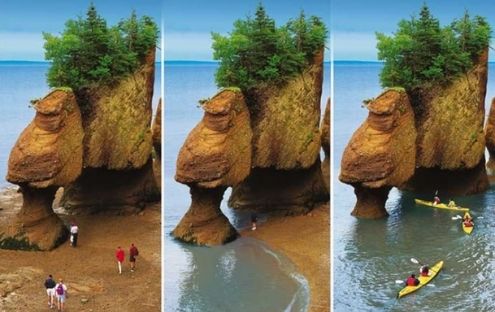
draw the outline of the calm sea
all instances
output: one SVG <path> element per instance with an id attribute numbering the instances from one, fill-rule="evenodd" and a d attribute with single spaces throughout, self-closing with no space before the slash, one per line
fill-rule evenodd
<path id="1" fill-rule="evenodd" d="M 495 187 L 482 195 L 453 198 L 461 206 L 470 207 L 475 218 L 476 226 L 472 235 L 468 236 L 463 233 L 459 222 L 451 220 L 456 214 L 439 211 L 414 205 L 414 198 L 431 198 L 432 194 L 416 194 L 392 190 L 386 205 L 390 217 L 380 220 L 359 220 L 349 215 L 355 203 L 353 188 L 338 181 L 342 153 L 352 134 L 367 116 L 367 110 L 361 106 L 363 99 L 375 97 L 381 92 L 378 77 L 382 64 L 376 63 L 336 62 L 334 69 L 334 173 L 333 177 L 334 189 L 333 245 L 334 249 L 334 308 L 337 312 L 360 311 L 495 311 L 495 280 L 493 274 L 495 267 L 495 242 L 493 238 L 495 225 Z M 445 260 L 444 268 L 429 286 L 399 300 L 394 299 L 401 287 L 395 281 L 404 279 L 410 274 L 418 271 L 418 266 L 410 262 L 411 257 L 432 265 L 439 260 Z M 495 95 L 494 80 L 494 64 L 490 64 L 486 108 L 488 113 L 491 100 Z"/>
<path id="2" fill-rule="evenodd" d="M 193 247 L 176 241 L 169 235 L 187 210 L 190 203 L 189 188 L 174 181 L 176 158 L 179 150 L 190 130 L 199 122 L 203 115 L 203 111 L 198 105 L 198 99 L 212 97 L 217 91 L 214 81 L 214 75 L 217 65 L 213 63 L 199 63 L 175 62 L 165 64 L 165 141 L 164 156 L 165 166 L 164 170 L 165 188 L 164 198 L 165 230 L 165 286 L 164 290 L 165 302 L 165 311 L 239 311 L 306 311 L 309 299 L 307 282 L 304 277 L 297 273 L 289 260 L 259 241 L 253 239 L 241 238 L 232 243 L 217 247 Z M 237 229 L 248 227 L 248 216 L 232 212 L 223 201 L 222 209 Z M 329 66 L 326 66 L 326 89 L 321 99 L 328 98 L 329 82 Z M 224 199 L 228 199 L 229 193 L 225 193 Z"/>

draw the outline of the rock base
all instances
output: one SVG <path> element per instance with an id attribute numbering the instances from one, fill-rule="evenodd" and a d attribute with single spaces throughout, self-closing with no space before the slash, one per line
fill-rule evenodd
<path id="1" fill-rule="evenodd" d="M 351 214 L 352 215 L 359 218 L 373 219 L 377 219 L 389 216 L 385 208 L 385 204 L 391 187 L 384 187 L 373 189 L 361 186 L 362 185 L 355 185 L 354 189 L 357 199 L 354 209 Z"/>
<path id="2" fill-rule="evenodd" d="M 404 188 L 418 193 L 433 194 L 438 190 L 440 197 L 445 199 L 445 196 L 463 196 L 481 193 L 485 191 L 489 188 L 489 182 L 485 165 L 485 158 L 483 157 L 478 165 L 472 169 L 458 170 L 456 171 L 442 170 L 438 168 L 417 168 L 413 177 L 408 182 Z"/>
<path id="3" fill-rule="evenodd" d="M 89 214 L 102 212 L 119 214 L 136 213 L 140 211 L 144 208 L 146 202 L 160 201 L 160 191 L 157 187 L 153 173 L 152 162 L 151 157 L 146 165 L 140 169 L 126 170 L 110 170 L 102 168 L 88 168 L 84 169 L 82 174 L 76 181 L 65 188 L 63 196 L 59 204 L 72 214 Z"/>
<path id="4" fill-rule="evenodd" d="M 23 199 L 23 204 L 21 209 L 6 229 L 4 229 L 0 235 L 0 248 L 4 249 L 25 250 L 51 250 L 64 242 L 68 236 L 68 230 L 60 218 L 53 212 L 52 205 L 57 187 L 51 187 L 43 189 L 39 189 L 23 186 L 21 188 Z"/>
<path id="5" fill-rule="evenodd" d="M 225 187 L 219 187 L 211 189 L 200 188 L 196 186 L 192 186 L 190 191 L 192 200 L 190 208 L 181 220 L 172 233 L 175 238 L 188 243 L 199 245 L 218 245 L 227 243 L 237 238 L 238 234 L 234 227 L 230 223 L 228 219 L 223 214 L 220 209 L 220 204 L 222 200 L 225 189 Z"/>
<path id="6" fill-rule="evenodd" d="M 229 206 L 235 209 L 241 209 L 254 210 L 262 212 L 281 212 L 288 215 L 294 215 L 306 213 L 313 209 L 318 204 L 329 201 L 329 193 L 325 183 L 321 168 L 320 160 L 317 160 L 314 165 L 307 169 L 289 170 L 278 170 L 271 168 L 256 168 L 252 169 L 251 174 L 239 185 L 233 188 L 232 194 L 229 200 Z"/>

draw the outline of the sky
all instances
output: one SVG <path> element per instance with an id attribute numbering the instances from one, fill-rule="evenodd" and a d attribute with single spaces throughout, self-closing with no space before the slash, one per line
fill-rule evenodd
<path id="1" fill-rule="evenodd" d="M 457 0 L 453 1 L 445 0 L 409 0 L 405 1 L 389 0 L 372 1 L 368 0 L 331 0 L 331 16 L 332 44 L 334 60 L 377 60 L 375 32 L 392 33 L 396 30 L 398 22 L 402 19 L 409 19 L 413 14 L 417 16 L 423 3 L 428 5 L 432 14 L 440 20 L 441 25 L 449 24 L 455 18 L 461 17 L 467 8 L 471 15 L 480 15 L 486 17 L 491 25 L 495 28 L 495 8 L 493 0 Z"/>
<path id="2" fill-rule="evenodd" d="M 226 34 L 231 31 L 235 20 L 244 18 L 249 15 L 253 15 L 260 0 L 187 0 L 179 1 L 169 0 L 164 2 L 163 15 L 165 42 L 165 60 L 212 60 L 211 39 L 211 32 Z M 269 16 L 275 19 L 277 25 L 285 24 L 290 18 L 297 18 L 302 8 L 306 15 L 315 15 L 321 17 L 328 27 L 330 23 L 330 0 L 263 0 L 262 2 Z M 327 49 L 325 58 L 329 59 L 329 54 Z"/>
<path id="3" fill-rule="evenodd" d="M 63 32 L 65 20 L 84 15 L 91 1 L 87 0 L 0 0 L 0 60 L 21 60 L 40 61 L 44 60 L 44 56 L 42 32 L 57 33 Z M 137 11 L 138 16 L 145 15 L 151 16 L 159 26 L 161 21 L 161 11 L 162 5 L 161 0 L 93 0 L 99 14 L 104 17 L 109 25 L 115 25 L 120 19 L 129 17 L 133 8 Z"/>

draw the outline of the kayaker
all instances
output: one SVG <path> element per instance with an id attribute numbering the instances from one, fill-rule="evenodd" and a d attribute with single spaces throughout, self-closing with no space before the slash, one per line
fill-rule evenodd
<path id="1" fill-rule="evenodd" d="M 449 199 L 448 207 L 457 207 L 456 202 L 451 199 Z"/>
<path id="2" fill-rule="evenodd" d="M 433 205 L 436 205 L 440 203 L 441 202 L 439 197 L 436 195 L 435 196 L 433 201 Z"/>
<path id="3" fill-rule="evenodd" d="M 474 225 L 472 218 L 471 218 L 467 215 L 465 215 L 464 218 L 463 223 L 465 227 L 473 227 Z"/>
<path id="4" fill-rule="evenodd" d="M 417 286 L 421 283 L 420 282 L 416 277 L 415 274 L 411 274 L 411 276 L 407 278 L 407 280 L 405 282 L 406 286 Z"/>
<path id="5" fill-rule="evenodd" d="M 426 265 L 422 265 L 420 268 L 420 275 L 423 276 L 429 276 L 429 267 Z"/>

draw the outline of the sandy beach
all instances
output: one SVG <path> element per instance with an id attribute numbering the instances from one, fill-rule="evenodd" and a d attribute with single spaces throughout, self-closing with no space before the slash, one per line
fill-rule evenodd
<path id="1" fill-rule="evenodd" d="M 0 268 L 0 311 L 49 311 L 43 284 L 47 275 L 51 274 L 57 279 L 62 277 L 68 288 L 68 297 L 65 311 L 160 311 L 161 296 L 160 217 L 160 202 L 148 206 L 138 215 L 119 216 L 98 214 L 99 215 L 77 216 L 60 215 L 67 223 L 73 220 L 79 225 L 80 231 L 77 249 L 70 247 L 68 241 L 51 252 L 39 252 L 0 250 L 1 263 Z M 0 218 L 11 210 L 12 205 L 5 205 L 14 202 L 18 205 L 22 200 L 19 194 L 11 191 L 2 193 L 0 204 Z M 132 242 L 140 249 L 135 272 L 130 272 L 128 258 L 128 248 Z M 123 273 L 119 276 L 114 254 L 117 246 L 125 247 L 126 255 Z"/>
<path id="2" fill-rule="evenodd" d="M 254 237 L 263 241 L 276 250 L 285 254 L 296 266 L 299 272 L 303 274 L 308 281 L 310 286 L 310 312 L 318 312 L 329 311 L 330 301 L 330 286 L 329 282 L 330 274 L 329 266 L 330 260 L 329 209 L 329 205 L 325 204 L 315 209 L 310 213 L 306 215 L 291 217 L 272 217 L 265 222 L 258 225 L 257 231 L 246 230 L 241 233 L 244 236 Z"/>

